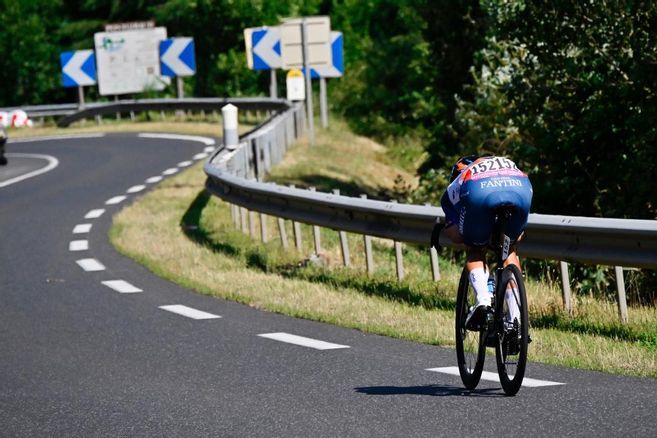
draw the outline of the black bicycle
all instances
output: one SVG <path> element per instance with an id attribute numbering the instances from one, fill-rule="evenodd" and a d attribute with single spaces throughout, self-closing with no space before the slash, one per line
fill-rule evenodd
<path id="1" fill-rule="evenodd" d="M 463 270 L 458 289 L 455 320 L 457 358 L 460 375 L 466 388 L 473 389 L 478 385 L 482 374 L 485 358 L 486 347 L 494 348 L 500 382 L 506 395 L 515 395 L 521 387 L 525 372 L 528 346 L 530 339 L 528 331 L 528 308 L 525 288 L 520 270 L 514 265 L 502 266 L 509 255 L 511 240 L 504 232 L 505 226 L 514 211 L 503 207 L 495 213 L 495 224 L 489 249 L 495 253 L 496 265 L 493 276 L 495 285 L 491 309 L 482 324 L 466 327 L 466 317 L 476 301 L 476 294 L 469 281 L 467 269 Z M 505 295 L 514 300 L 518 308 L 517 316 L 511 320 L 509 306 Z"/>

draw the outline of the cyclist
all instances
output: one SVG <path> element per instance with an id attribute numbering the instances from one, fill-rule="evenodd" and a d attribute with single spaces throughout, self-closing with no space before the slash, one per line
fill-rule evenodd
<path id="1" fill-rule="evenodd" d="M 491 236 L 494 219 L 495 209 L 504 206 L 513 206 L 513 214 L 509 221 L 505 234 L 511 239 L 509 253 L 504 265 L 515 264 L 520 270 L 520 262 L 515 249 L 515 243 L 521 239 L 526 226 L 533 192 L 531 184 L 526 174 L 519 170 L 514 162 L 504 157 L 471 155 L 460 158 L 452 168 L 449 184 L 441 199 L 441 204 L 446 217 L 445 224 L 437 222 L 432 233 L 431 245 L 439 249 L 439 237 L 441 232 L 456 244 L 465 244 L 467 249 L 466 268 L 469 273 L 469 280 L 476 294 L 476 303 L 471 309 L 466 319 L 466 327 L 478 327 L 481 323 L 491 305 L 492 292 L 488 289 L 489 272 L 485 262 L 485 252 Z M 517 317 L 519 311 L 512 290 L 507 290 L 506 297 L 510 323 Z"/>
<path id="2" fill-rule="evenodd" d="M 7 159 L 5 156 L 5 145 L 7 141 L 8 137 L 4 129 L 0 126 L 0 165 L 7 165 Z"/>

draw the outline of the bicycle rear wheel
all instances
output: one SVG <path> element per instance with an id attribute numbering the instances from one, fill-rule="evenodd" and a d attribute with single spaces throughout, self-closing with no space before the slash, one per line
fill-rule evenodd
<path id="1" fill-rule="evenodd" d="M 509 265 L 502 271 L 500 283 L 496 290 L 496 301 L 495 320 L 497 336 L 495 344 L 497 368 L 501 384 L 506 395 L 515 395 L 521 387 L 525 372 L 529 339 L 528 328 L 528 307 L 525 287 L 520 270 L 514 265 Z M 508 293 L 512 303 L 504 297 Z M 512 307 L 514 302 L 517 307 L 517 312 Z"/>
<path id="2" fill-rule="evenodd" d="M 468 271 L 464 268 L 460 281 L 458 290 L 455 317 L 455 326 L 457 359 L 460 376 L 465 387 L 469 389 L 474 389 L 478 384 L 480 380 L 483 368 L 485 357 L 485 340 L 486 330 L 476 331 L 466 330 L 465 323 L 470 307 L 476 302 L 476 293 L 470 284 Z"/>

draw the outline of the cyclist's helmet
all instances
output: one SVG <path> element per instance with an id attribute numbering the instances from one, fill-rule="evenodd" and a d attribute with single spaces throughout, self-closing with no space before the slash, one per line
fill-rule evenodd
<path id="1" fill-rule="evenodd" d="M 469 155 L 460 158 L 452 167 L 450 177 L 450 183 L 456 179 L 461 172 L 469 165 L 476 161 L 481 156 L 475 155 Z"/>

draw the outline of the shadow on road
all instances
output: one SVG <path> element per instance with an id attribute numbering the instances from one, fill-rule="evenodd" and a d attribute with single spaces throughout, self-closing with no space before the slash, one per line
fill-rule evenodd
<path id="1" fill-rule="evenodd" d="M 361 387 L 355 388 L 355 392 L 371 395 L 413 395 L 436 396 L 459 396 L 482 397 L 504 397 L 499 388 L 487 388 L 475 390 L 470 390 L 460 387 L 437 385 L 425 385 L 421 386 L 410 386 L 406 387 L 394 386 L 385 386 Z"/>

